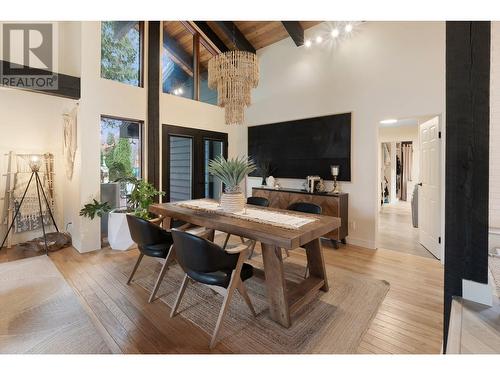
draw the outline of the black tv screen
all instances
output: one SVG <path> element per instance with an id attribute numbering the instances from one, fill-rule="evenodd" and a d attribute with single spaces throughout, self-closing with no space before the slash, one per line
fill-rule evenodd
<path id="1" fill-rule="evenodd" d="M 351 113 L 346 113 L 298 120 L 282 122 L 257 126 L 248 127 L 248 153 L 258 166 L 264 163 L 270 163 L 273 170 L 272 175 L 278 178 L 293 178 L 304 179 L 309 175 L 318 175 L 324 179 L 331 180 L 330 165 L 340 165 L 338 181 L 351 181 Z M 261 171 L 257 170 L 250 176 L 261 176 Z"/>

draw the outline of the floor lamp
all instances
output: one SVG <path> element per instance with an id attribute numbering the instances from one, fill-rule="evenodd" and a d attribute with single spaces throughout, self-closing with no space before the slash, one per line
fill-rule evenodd
<path id="1" fill-rule="evenodd" d="M 0 249 L 4 246 L 6 240 L 15 223 L 16 219 L 24 200 L 30 185 L 34 177 L 36 186 L 39 206 L 39 215 L 42 227 L 46 255 L 48 255 L 48 246 L 47 237 L 45 229 L 45 225 L 43 219 L 42 203 L 40 194 L 40 190 L 45 202 L 48 211 L 52 220 L 54 226 L 57 232 L 60 232 L 55 221 L 49 204 L 46 196 L 38 173 L 40 169 L 41 164 L 41 160 L 39 156 L 35 155 L 30 158 L 29 165 L 32 173 L 23 195 L 20 203 L 17 208 L 11 224 L 10 225 L 4 238 Z"/>

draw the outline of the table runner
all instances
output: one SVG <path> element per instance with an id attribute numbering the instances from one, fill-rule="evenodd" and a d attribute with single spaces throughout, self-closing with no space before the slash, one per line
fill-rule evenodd
<path id="1" fill-rule="evenodd" d="M 232 213 L 223 211 L 218 202 L 206 199 L 201 199 L 197 200 L 192 200 L 173 203 L 182 207 L 183 207 L 210 212 L 214 212 L 218 214 L 255 222 L 267 224 L 287 229 L 297 229 L 305 225 L 313 222 L 317 220 L 316 218 L 307 217 L 303 215 L 273 211 L 252 207 L 247 205 L 243 211 Z"/>

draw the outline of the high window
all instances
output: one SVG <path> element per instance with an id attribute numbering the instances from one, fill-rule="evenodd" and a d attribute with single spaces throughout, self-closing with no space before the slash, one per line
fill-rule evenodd
<path id="1" fill-rule="evenodd" d="M 142 68 L 143 22 L 137 21 L 103 21 L 101 24 L 101 77 L 112 80 L 135 86 L 142 86 Z"/>
<path id="2" fill-rule="evenodd" d="M 162 62 L 163 92 L 212 104 L 217 104 L 217 91 L 208 89 L 208 62 L 216 53 L 210 46 L 189 23 L 182 21 L 165 21 L 163 24 L 163 43 Z"/>

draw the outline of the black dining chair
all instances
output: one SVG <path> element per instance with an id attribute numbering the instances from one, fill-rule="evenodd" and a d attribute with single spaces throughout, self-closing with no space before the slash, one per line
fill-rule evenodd
<path id="1" fill-rule="evenodd" d="M 247 198 L 247 202 L 245 202 L 249 205 L 252 205 L 264 207 L 269 207 L 269 201 L 267 198 L 261 197 L 256 197 L 252 196 Z"/>
<path id="2" fill-rule="evenodd" d="M 192 234 L 172 229 L 172 235 L 174 242 L 174 249 L 175 257 L 185 274 L 170 316 L 174 317 L 190 280 L 204 284 L 224 296 L 224 299 L 210 343 L 210 348 L 214 347 L 225 315 L 234 292 L 236 288 L 247 304 L 252 314 L 256 315 L 255 311 L 245 288 L 244 281 L 253 276 L 253 267 L 244 262 L 251 244 L 241 244 L 233 248 L 223 249 L 218 245 L 204 238 L 198 237 Z"/>
<path id="3" fill-rule="evenodd" d="M 322 209 L 321 206 L 308 202 L 302 202 L 298 201 L 300 202 L 295 202 L 289 205 L 287 209 L 293 211 L 312 214 L 318 214 L 318 215 L 322 213 Z M 309 267 L 307 264 L 304 276 L 304 278 L 306 278 L 308 274 Z M 287 256 L 289 256 L 289 252 L 285 249 Z"/>
<path id="4" fill-rule="evenodd" d="M 166 259 L 161 270 L 148 302 L 152 302 L 168 268 L 168 263 L 170 263 L 172 256 L 172 251 L 173 241 L 171 233 L 167 231 L 155 224 L 134 215 L 128 214 L 127 219 L 128 224 L 132 240 L 137 243 L 138 248 L 140 252 L 139 257 L 127 282 L 128 285 L 132 281 L 133 277 L 139 266 L 144 256 L 147 256 Z"/>
<path id="5" fill-rule="evenodd" d="M 261 197 L 255 197 L 251 196 L 253 197 L 248 197 L 246 203 L 247 205 L 251 205 L 263 207 L 269 207 L 269 201 L 267 198 Z M 223 249 L 225 249 L 231 235 L 229 232 L 226 237 L 223 245 Z M 246 240 L 242 237 L 240 237 L 241 242 L 244 243 L 245 241 Z M 249 257 L 250 259 L 253 253 L 253 248 L 252 250 Z"/>
<path id="6" fill-rule="evenodd" d="M 321 206 L 308 202 L 302 202 L 298 201 L 300 202 L 295 202 L 289 205 L 287 209 L 293 211 L 294 211 L 313 214 L 321 214 L 322 210 Z"/>

